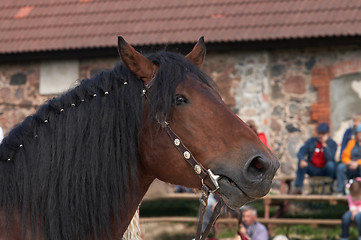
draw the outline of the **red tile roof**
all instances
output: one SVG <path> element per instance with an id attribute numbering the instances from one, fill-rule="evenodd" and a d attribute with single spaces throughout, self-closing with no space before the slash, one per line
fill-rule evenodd
<path id="1" fill-rule="evenodd" d="M 355 0 L 15 0 L 0 0 L 0 53 L 8 53 L 107 47 L 115 47 L 117 42 L 117 35 L 123 35 L 126 40 L 134 45 L 140 45 L 186 43 L 194 42 L 203 34 L 208 42 L 254 41 L 302 38 L 343 36 L 361 36 L 361 0 Z"/>

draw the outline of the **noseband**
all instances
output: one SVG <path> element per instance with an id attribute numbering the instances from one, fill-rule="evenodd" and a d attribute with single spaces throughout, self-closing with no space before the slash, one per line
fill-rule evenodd
<path id="1" fill-rule="evenodd" d="M 219 188 L 218 180 L 222 177 L 214 174 L 211 169 L 207 169 L 200 163 L 194 158 L 190 150 L 186 147 L 178 136 L 171 128 L 168 122 L 164 121 L 160 121 L 157 119 L 162 128 L 165 129 L 172 142 L 175 147 L 180 153 L 185 161 L 190 164 L 196 174 L 197 174 L 201 181 L 202 186 L 201 189 L 202 190 L 200 198 L 199 216 L 197 226 L 197 230 L 195 240 L 204 240 L 208 235 L 214 223 L 219 215 L 224 203 L 222 199 L 218 201 L 214 209 L 210 220 L 203 234 L 201 233 L 203 224 L 204 216 L 206 212 L 208 201 L 209 196 L 210 192 L 216 192 Z M 142 92 L 142 93 L 150 105 L 150 94 L 149 89 L 151 88 L 154 78 L 146 85 Z"/>

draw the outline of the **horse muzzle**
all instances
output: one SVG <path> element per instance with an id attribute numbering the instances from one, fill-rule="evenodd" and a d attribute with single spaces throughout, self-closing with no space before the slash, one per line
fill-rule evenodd
<path id="1" fill-rule="evenodd" d="M 214 168 L 214 172 L 220 176 L 218 181 L 219 187 L 218 192 L 229 207 L 236 209 L 253 200 L 265 196 L 269 191 L 271 187 L 272 181 L 280 165 L 277 158 L 272 155 L 273 158 L 269 159 L 262 155 L 258 155 L 249 159 L 243 167 L 241 171 L 234 171 L 234 169 L 222 168 L 218 170 Z"/>

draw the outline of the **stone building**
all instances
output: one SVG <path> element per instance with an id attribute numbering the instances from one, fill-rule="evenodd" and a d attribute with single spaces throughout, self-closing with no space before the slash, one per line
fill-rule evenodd
<path id="1" fill-rule="evenodd" d="M 117 35 L 121 35 L 139 50 L 146 52 L 165 48 L 183 53 L 188 52 L 200 36 L 205 35 L 208 52 L 203 68 L 215 81 L 224 100 L 242 120 L 253 119 L 258 125 L 260 130 L 266 133 L 271 148 L 281 161 L 280 175 L 294 175 L 297 161 L 296 154 L 303 142 L 312 135 L 318 123 L 327 122 L 331 124 L 333 137 L 340 143 L 343 132 L 350 124 L 351 115 L 355 112 L 361 112 L 361 18 L 361 1 L 334 1 L 320 0 L 315 1 L 299 0 L 286 1 L 280 0 L 265 1 L 197 0 L 188 1 L 140 0 L 135 4 L 129 1 L 62 0 L 58 1 L 23 0 L 15 2 L 7 0 L 0 2 L 1 23 L 0 48 L 0 124 L 6 133 L 26 116 L 32 113 L 48 99 L 75 85 L 77 80 L 88 78 L 99 70 L 112 68 L 117 61 Z"/>

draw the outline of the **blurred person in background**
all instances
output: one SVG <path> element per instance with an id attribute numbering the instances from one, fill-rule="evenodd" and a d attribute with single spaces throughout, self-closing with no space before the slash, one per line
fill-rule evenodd
<path id="1" fill-rule="evenodd" d="M 3 131 L 3 130 L 0 125 L 0 145 L 4 136 Z"/>
<path id="2" fill-rule="evenodd" d="M 261 141 L 263 143 L 269 148 L 267 139 L 265 134 L 261 132 L 258 132 L 258 127 L 253 120 L 248 120 L 246 123 L 257 135 Z"/>
<path id="3" fill-rule="evenodd" d="M 324 176 L 329 177 L 333 179 L 335 175 L 336 164 L 335 163 L 335 156 L 337 149 L 337 145 L 335 141 L 329 136 L 330 129 L 328 123 L 321 123 L 317 128 L 317 137 L 312 137 L 306 141 L 297 154 L 298 162 L 298 168 L 296 174 L 295 188 L 292 192 L 292 194 L 302 194 L 302 189 L 303 185 L 304 177 L 306 173 L 310 176 Z"/>
<path id="4" fill-rule="evenodd" d="M 240 239 L 242 239 L 241 236 L 246 238 L 250 240 L 268 240 L 269 236 L 267 228 L 261 223 L 257 221 L 257 209 L 254 207 L 250 205 L 246 205 L 241 208 L 242 214 L 241 220 L 239 223 L 239 229 L 238 234 Z"/>
<path id="5" fill-rule="evenodd" d="M 361 124 L 356 127 L 355 132 L 355 138 L 348 141 L 348 142 L 342 154 L 342 159 L 341 157 L 342 162 L 338 164 L 337 169 L 337 189 L 339 192 L 344 191 L 345 182 L 349 179 L 357 177 L 361 177 Z"/>
<path id="6" fill-rule="evenodd" d="M 342 158 L 342 154 L 347 145 L 348 141 L 349 141 L 354 138 L 354 137 L 356 134 L 356 130 L 357 126 L 361 124 L 361 112 L 355 114 L 352 119 L 353 123 L 353 125 L 344 132 L 346 133 L 344 133 L 341 145 L 340 156 L 340 161 Z"/>
<path id="7" fill-rule="evenodd" d="M 343 216 L 342 219 L 342 233 L 340 239 L 341 240 L 348 240 L 349 238 L 349 228 L 352 221 L 355 222 L 358 229 L 359 234 L 358 236 L 358 240 L 361 240 L 361 178 L 359 177 L 358 177 L 354 179 L 350 179 L 347 185 L 346 186 L 346 191 L 349 209 Z"/>

